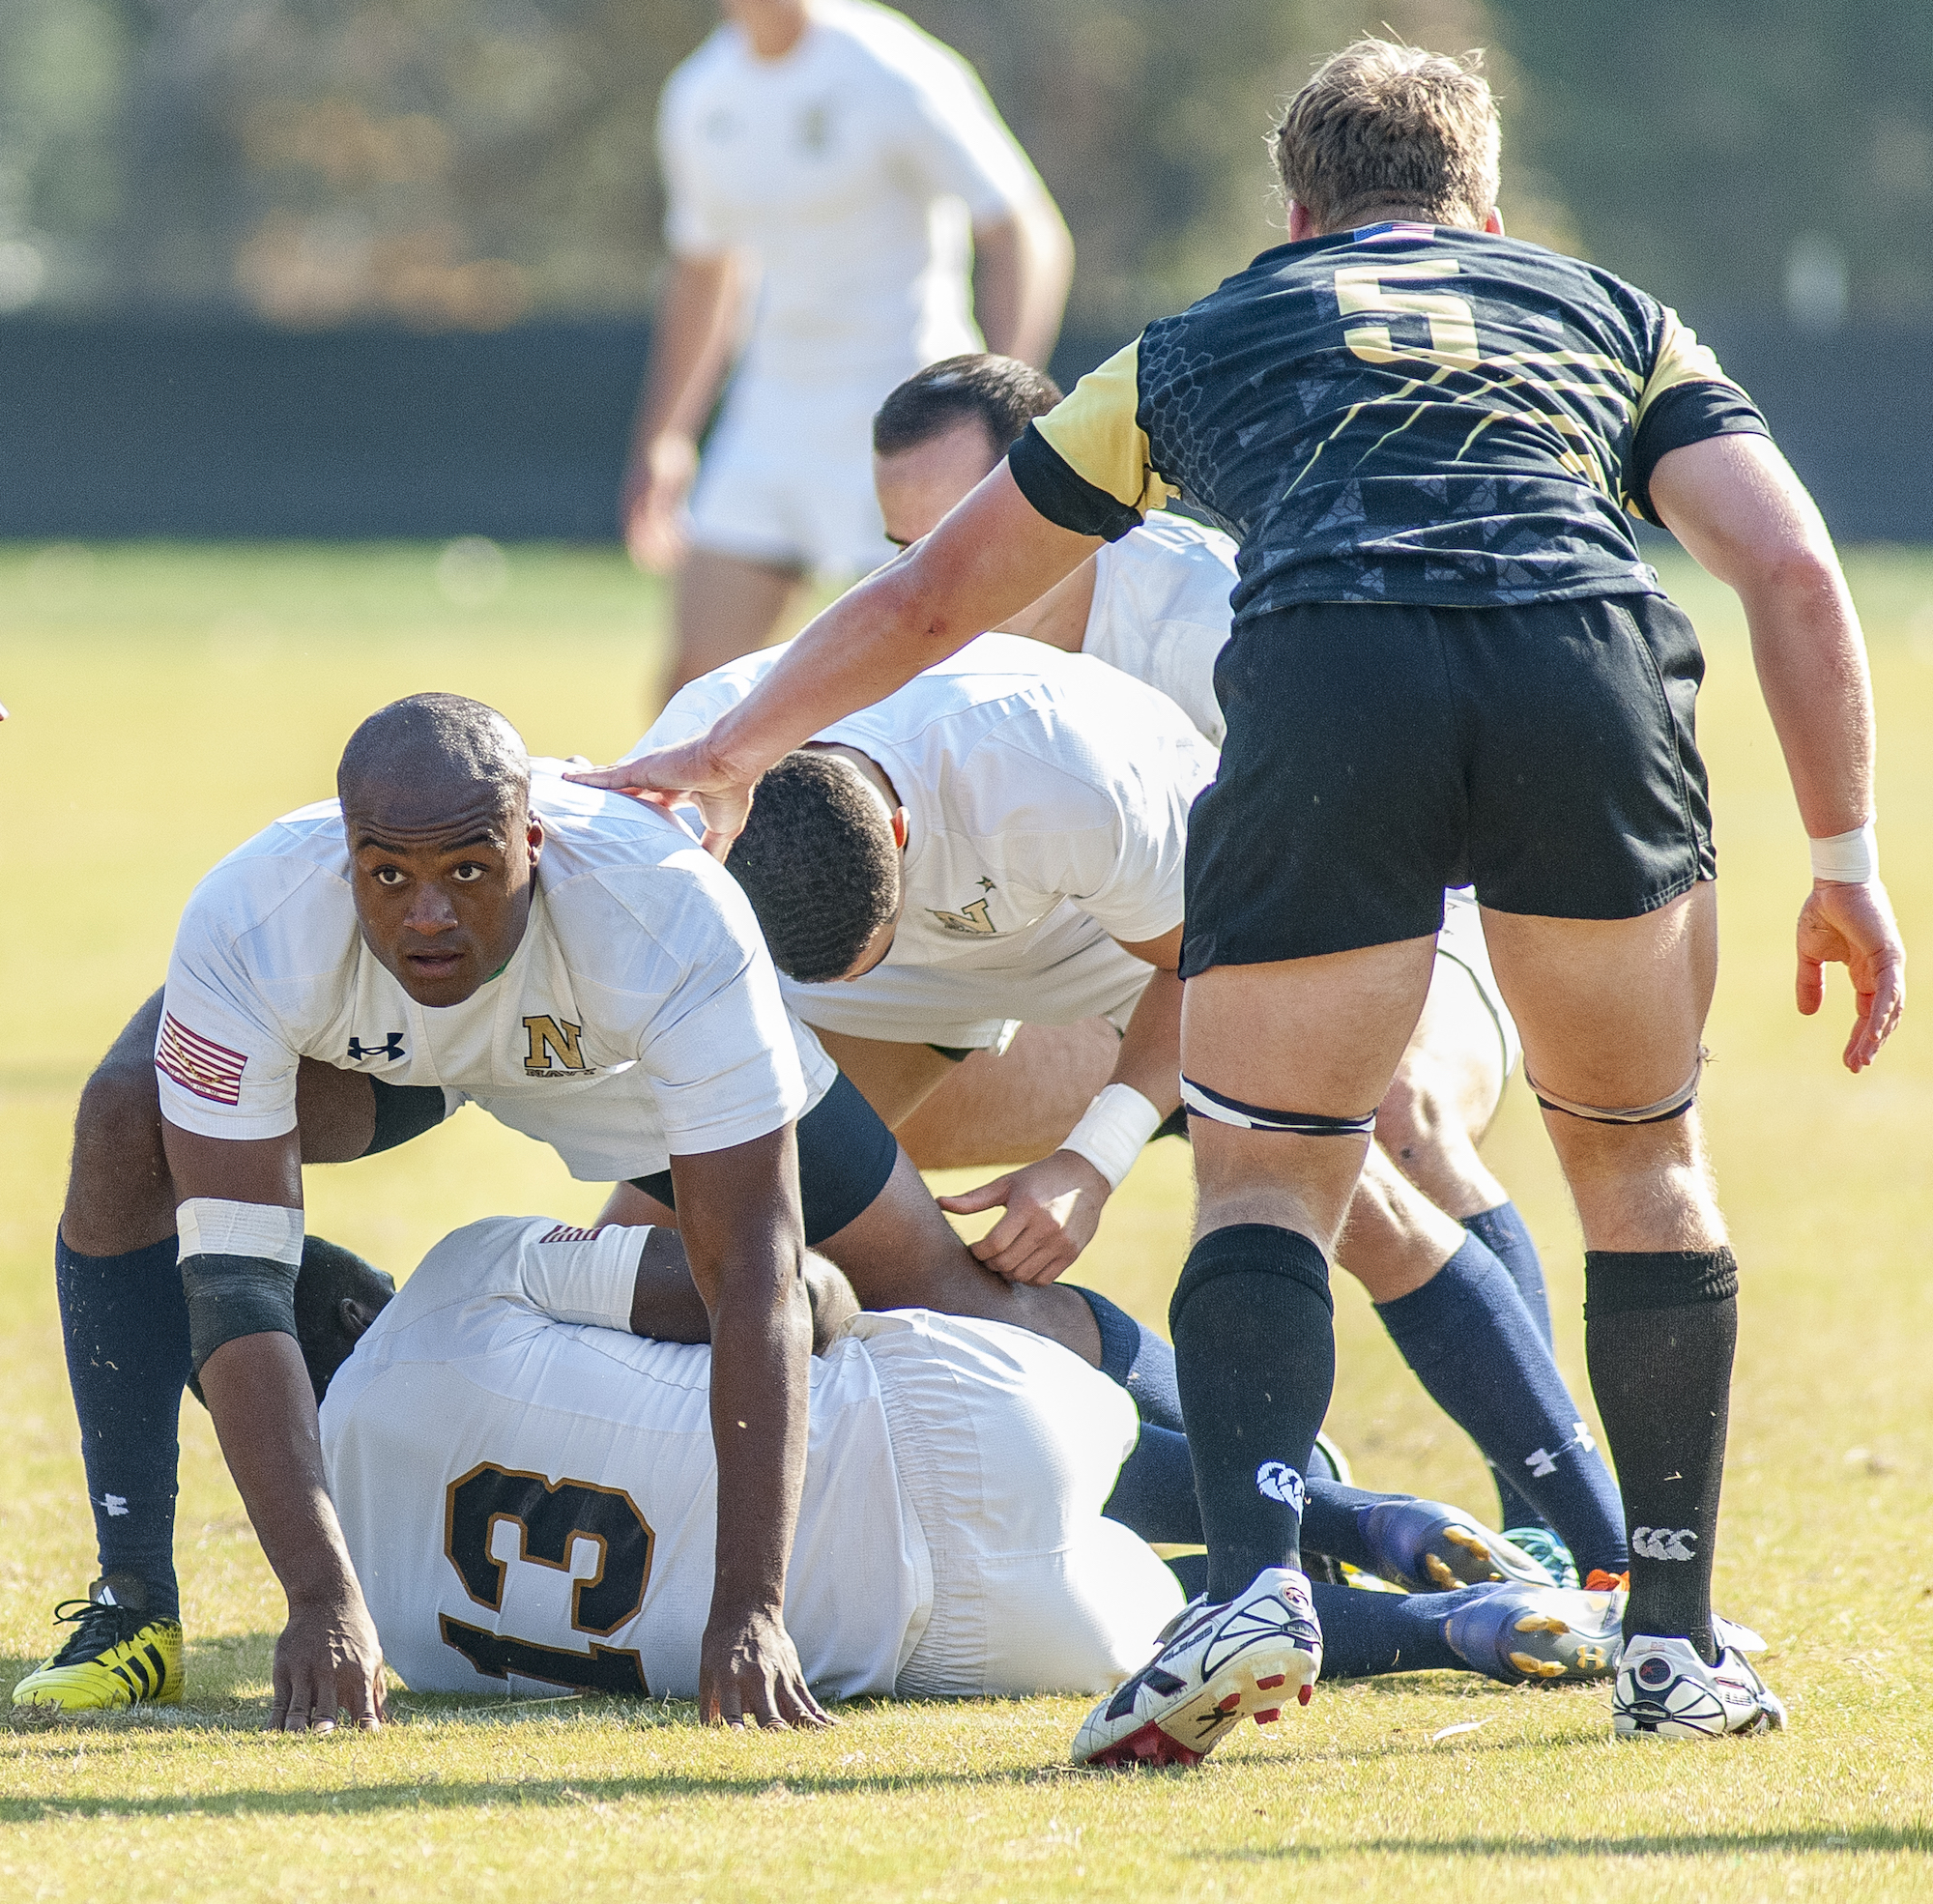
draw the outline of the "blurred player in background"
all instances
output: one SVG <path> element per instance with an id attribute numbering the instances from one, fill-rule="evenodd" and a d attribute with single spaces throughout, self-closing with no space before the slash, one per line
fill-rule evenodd
<path id="1" fill-rule="evenodd" d="M 887 559 L 868 466 L 870 417 L 885 391 L 923 364 L 978 346 L 974 315 L 991 349 L 1043 363 L 1056 336 L 1072 268 L 1072 246 L 1053 200 L 966 62 L 896 13 L 866 0 L 724 0 L 725 22 L 673 75 L 662 98 L 658 130 L 673 271 L 657 320 L 620 506 L 628 547 L 642 567 L 675 575 L 676 655 L 666 692 L 767 640 L 797 582 L 812 572 L 850 579 Z M 701 470 L 696 447 L 734 355 L 737 367 Z"/>
<path id="2" fill-rule="evenodd" d="M 1236 1723 L 1248 1695 L 1226 1676 L 1236 1656 L 1302 1672 L 1314 1617 L 1299 1568 L 1302 1469 L 1334 1383 L 1328 1264 L 1386 1090 L 1427 997 L 1446 886 L 1468 880 L 1586 1240 L 1586 1355 L 1630 1525 L 1631 1593 L 1613 1716 L 1617 1736 L 1706 1739 L 1782 1726 L 1785 1709 L 1713 1623 L 1711 1595 L 1740 1284 L 1694 1110 L 1717 967 L 1716 849 L 1693 719 L 1703 655 L 1635 544 L 1626 510 L 1660 523 L 1740 597 L 1813 859 L 1796 939 L 1800 1009 L 1818 1010 L 1826 963 L 1847 966 L 1857 999 L 1845 1066 L 1871 1064 L 1902 1011 L 1904 952 L 1876 863 L 1871 691 L 1860 624 L 1824 524 L 1751 403 L 1670 309 L 1606 273 L 1505 237 L 1497 209 L 1499 129 L 1490 91 L 1470 63 L 1367 40 L 1332 59 L 1292 101 L 1274 146 L 1289 205 L 1288 241 L 1091 373 L 927 539 L 816 620 L 756 691 L 703 739 L 592 777 L 700 801 L 714 849 L 741 831 L 757 776 L 798 745 L 1024 607 L 1180 492 L 1240 537 L 1234 635 L 1215 677 L 1228 730 L 1216 781 L 1190 818 L 1183 1058 L 1199 1197 L 1196 1241 L 1169 1313 L 1210 1565 L 1207 1592 L 1155 1661 L 1082 1730 L 1080 1761 L 1195 1760 Z"/>

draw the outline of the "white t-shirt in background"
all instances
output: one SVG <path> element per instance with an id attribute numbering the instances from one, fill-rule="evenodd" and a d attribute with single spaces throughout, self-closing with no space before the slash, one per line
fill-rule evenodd
<path id="1" fill-rule="evenodd" d="M 803 39 L 780 59 L 760 59 L 740 27 L 726 21 L 672 74 L 659 104 L 658 144 L 668 193 L 666 243 L 681 258 L 739 251 L 760 269 L 762 282 L 738 377 L 833 389 L 845 383 L 869 406 L 928 362 L 982 347 L 971 318 L 968 277 L 969 225 L 1020 211 L 1044 195 L 1037 176 L 966 61 L 899 14 L 866 0 L 812 0 Z"/>
<path id="2" fill-rule="evenodd" d="M 578 1179 L 608 1181 L 662 1170 L 671 1155 L 713 1152 L 764 1136 L 815 1105 L 837 1075 L 813 1036 L 790 1022 L 759 927 L 740 889 L 674 820 L 642 804 L 562 780 L 559 762 L 534 762 L 530 805 L 547 828 L 527 930 L 509 963 L 462 1004 L 432 1009 L 416 1003 L 363 941 L 351 886 L 351 856 L 338 803 L 326 800 L 284 817 L 218 863 L 192 892 L 171 956 L 157 1057 L 163 1115 L 180 1127 L 214 1139 L 275 1138 L 295 1128 L 297 1065 L 304 1056 L 398 1085 L 441 1085 L 450 1109 L 473 1100 L 502 1122 L 552 1146 Z"/>

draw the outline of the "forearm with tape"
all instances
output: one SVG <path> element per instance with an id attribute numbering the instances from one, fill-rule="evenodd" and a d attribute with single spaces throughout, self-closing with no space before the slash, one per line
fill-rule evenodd
<path id="1" fill-rule="evenodd" d="M 251 1334 L 280 1333 L 296 1336 L 295 1290 L 301 1265 L 304 1229 L 302 1210 L 212 1198 L 190 1198 L 178 1208 L 179 1263 L 189 1317 L 191 1363 L 197 1376 L 210 1355 L 227 1342 Z"/>
<path id="2" fill-rule="evenodd" d="M 1145 1096 L 1127 1084 L 1111 1083 L 1096 1097 L 1060 1148 L 1082 1156 L 1101 1173 L 1112 1189 L 1117 1189 L 1142 1149 L 1163 1122 L 1163 1115 Z"/>
<path id="3" fill-rule="evenodd" d="M 1834 836 L 1809 839 L 1813 877 L 1818 880 L 1839 883 L 1863 883 L 1878 878 L 1876 821 L 1869 820 L 1861 826 Z"/>

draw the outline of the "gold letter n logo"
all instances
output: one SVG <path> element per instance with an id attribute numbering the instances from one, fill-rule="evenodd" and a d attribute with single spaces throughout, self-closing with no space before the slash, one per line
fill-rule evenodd
<path id="1" fill-rule="evenodd" d="M 529 1041 L 524 1065 L 527 1073 L 544 1075 L 559 1069 L 583 1073 L 587 1068 L 580 1049 L 581 1025 L 545 1015 L 526 1017 L 522 1020 Z"/>
<path id="2" fill-rule="evenodd" d="M 997 934 L 998 929 L 991 919 L 989 898 L 983 897 L 967 906 L 959 913 L 933 909 L 933 915 L 942 927 L 950 932 L 978 936 L 990 936 Z"/>

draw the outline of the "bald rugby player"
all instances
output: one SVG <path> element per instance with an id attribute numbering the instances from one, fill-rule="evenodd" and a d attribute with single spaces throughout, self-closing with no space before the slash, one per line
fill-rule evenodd
<path id="1" fill-rule="evenodd" d="M 1694 634 L 1634 544 L 1627 510 L 1660 522 L 1742 599 L 1814 864 L 1797 931 L 1800 1007 L 1818 1009 L 1825 963 L 1847 965 L 1858 1003 L 1843 1060 L 1856 1073 L 1873 1062 L 1902 1009 L 1904 953 L 1875 860 L 1871 695 L 1858 620 L 1825 528 L 1751 403 L 1671 310 L 1601 270 L 1508 239 L 1496 211 L 1500 133 L 1490 92 L 1471 63 L 1366 40 L 1331 59 L 1291 101 L 1273 145 L 1289 205 L 1288 241 L 1087 377 L 930 536 L 821 616 L 759 687 L 706 736 L 595 778 L 700 801 L 712 844 L 739 831 L 757 777 L 791 750 L 1035 600 L 1179 491 L 1241 542 L 1233 637 L 1216 671 L 1228 731 L 1216 782 L 1190 819 L 1183 1053 L 1200 1205 L 1169 1317 L 1211 1566 L 1204 1595 L 1123 1701 L 1097 1708 L 1075 1745 L 1082 1763 L 1197 1757 L 1239 1720 L 1247 1696 L 1224 1679 L 1235 1655 L 1303 1674 L 1317 1625 L 1299 1569 L 1302 1468 L 1334 1382 L 1328 1264 L 1385 1093 L 1427 997 L 1446 886 L 1469 882 L 1586 1240 L 1586 1354 L 1630 1521 L 1632 1572 L 1612 1728 L 1618 1738 L 1708 1740 L 1782 1726 L 1784 1707 L 1713 1624 L 1711 1593 L 1740 1282 L 1695 1113 L 1703 1026 L 1717 978 L 1716 857 L 1692 712 L 1703 667 Z"/>
<path id="2" fill-rule="evenodd" d="M 877 1305 L 918 1300 L 1039 1328 L 1097 1361 L 1101 1342 L 1089 1301 L 1071 1290 L 1018 1291 L 970 1261 L 879 1119 L 786 1013 L 759 930 L 739 891 L 676 822 L 636 803 L 589 793 L 532 764 L 503 717 L 461 697 L 425 694 L 371 715 L 344 750 L 337 797 L 288 816 L 216 867 L 185 910 L 164 993 L 140 1012 L 82 1094 L 56 1278 L 102 1571 L 86 1600 L 62 1608 L 72 1636 L 14 1696 L 73 1709 L 182 1697 L 181 1632 L 172 1543 L 180 1393 L 198 1374 L 238 1486 L 291 1604 L 276 1662 L 276 1723 L 375 1722 L 381 1709 L 380 1654 L 320 1476 L 312 1403 L 294 1354 L 289 1293 L 303 1240 L 301 1166 L 367 1156 L 420 1135 L 467 1101 L 550 1146 L 583 1179 L 635 1178 L 678 1210 L 728 1377 L 716 1386 L 724 1519 L 705 1671 L 710 1710 L 754 1720 L 814 1720 L 779 1615 L 804 1431 L 801 1243 L 825 1244 Z"/>

